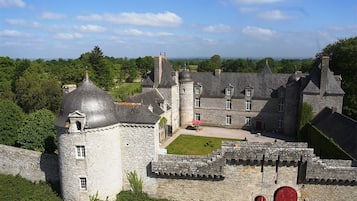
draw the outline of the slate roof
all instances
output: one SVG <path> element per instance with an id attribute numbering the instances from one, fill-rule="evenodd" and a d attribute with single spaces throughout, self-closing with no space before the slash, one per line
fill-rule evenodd
<path id="1" fill-rule="evenodd" d="M 331 108 L 326 107 L 310 122 L 326 135 L 330 137 L 342 148 L 348 153 L 356 160 L 357 158 L 357 121 L 354 120 L 342 114 L 333 111 Z"/>
<path id="2" fill-rule="evenodd" d="M 115 111 L 115 105 L 111 96 L 107 93 L 93 84 L 87 74 L 82 83 L 78 88 L 71 92 L 65 95 L 61 106 L 60 113 L 58 117 L 55 122 L 55 125 L 59 127 L 65 127 L 68 120 L 68 115 L 73 112 L 77 110 L 82 113 L 85 113 L 87 120 L 87 128 L 95 128 L 108 126 L 117 123 L 118 121 L 117 119 L 118 115 Z"/>
<path id="3" fill-rule="evenodd" d="M 253 98 L 262 99 L 268 99 L 276 96 L 276 90 L 280 87 L 286 85 L 291 74 L 274 74 L 265 71 L 261 73 L 242 73 L 222 72 L 218 74 L 207 72 L 191 72 L 192 79 L 194 82 L 194 84 L 198 84 L 202 85 L 202 97 L 210 97 L 221 98 L 225 96 L 225 90 L 229 85 L 233 86 L 234 90 L 233 98 L 244 98 L 244 92 L 246 88 L 250 87 L 254 89 Z"/>
<path id="4" fill-rule="evenodd" d="M 152 90 L 136 95 L 127 99 L 127 102 L 142 103 L 142 104 L 147 106 L 151 105 L 153 107 L 153 111 L 154 113 L 159 115 L 163 113 L 164 113 L 159 104 L 164 102 L 164 98 L 163 97 L 157 90 L 158 89 L 152 89 Z"/>
<path id="5" fill-rule="evenodd" d="M 169 88 L 177 84 L 175 82 L 172 78 L 172 76 L 175 72 L 175 71 L 172 66 L 169 62 L 165 57 L 162 57 L 162 72 L 161 81 L 157 87 L 160 88 Z M 154 85 L 154 68 L 149 74 L 147 78 L 143 80 L 142 85 L 144 87 L 153 87 Z M 156 57 L 154 59 L 155 65 L 158 65 L 159 59 L 160 58 Z"/>
<path id="6" fill-rule="evenodd" d="M 320 92 L 320 83 L 321 71 L 320 66 L 316 66 L 314 67 L 313 67 L 309 77 L 308 76 L 309 80 L 306 86 L 303 90 L 303 93 L 308 94 L 319 94 Z M 326 94 L 333 95 L 344 95 L 344 92 L 340 85 L 336 80 L 336 79 L 333 72 L 329 69 L 328 70 L 328 80 L 326 90 Z"/>
<path id="7" fill-rule="evenodd" d="M 116 106 L 116 112 L 121 115 L 118 118 L 118 119 L 120 123 L 125 123 L 146 124 L 155 124 L 160 118 L 160 116 L 148 110 L 147 106 L 145 106 L 141 104 L 133 104 L 121 103 L 117 103 Z"/>

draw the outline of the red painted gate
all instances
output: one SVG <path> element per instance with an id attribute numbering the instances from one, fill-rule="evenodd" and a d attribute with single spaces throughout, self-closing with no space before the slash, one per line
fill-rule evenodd
<path id="1" fill-rule="evenodd" d="M 266 198 L 265 197 L 260 195 L 261 196 L 257 196 L 254 201 L 266 201 Z"/>
<path id="2" fill-rule="evenodd" d="M 298 201 L 297 194 L 296 190 L 291 187 L 285 186 L 286 187 L 282 187 L 278 189 L 277 189 L 274 195 L 274 201 Z"/>

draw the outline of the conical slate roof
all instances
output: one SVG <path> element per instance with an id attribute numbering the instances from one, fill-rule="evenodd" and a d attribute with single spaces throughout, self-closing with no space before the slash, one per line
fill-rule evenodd
<path id="1" fill-rule="evenodd" d="M 103 127 L 111 125 L 118 123 L 118 120 L 116 111 L 116 107 L 110 95 L 93 84 L 88 77 L 87 74 L 81 85 L 75 90 L 66 95 L 63 100 L 58 119 L 55 121 L 55 125 L 59 127 L 64 127 L 68 121 L 68 115 L 73 112 L 77 110 L 85 114 L 87 119 L 87 123 L 86 128 L 94 128 Z"/>

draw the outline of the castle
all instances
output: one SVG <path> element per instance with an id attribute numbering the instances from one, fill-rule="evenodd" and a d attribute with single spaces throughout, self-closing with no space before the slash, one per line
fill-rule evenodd
<path id="1" fill-rule="evenodd" d="M 110 96 L 92 83 L 87 75 L 79 87 L 65 95 L 58 118 L 55 123 L 58 133 L 58 175 L 63 199 L 67 201 L 89 200 L 89 196 L 98 194 L 99 198 L 114 200 L 117 193 L 130 187 L 125 174 L 135 170 L 143 180 L 143 190 L 153 196 L 175 200 L 254 200 L 258 201 L 337 200 L 349 200 L 357 195 L 357 168 L 351 166 L 351 161 L 319 159 L 305 143 L 282 142 L 268 143 L 236 142 L 224 142 L 221 149 L 207 156 L 193 156 L 165 154 L 164 150 L 160 149 L 160 142 L 181 127 L 191 125 L 193 120 L 200 120 L 206 125 L 230 128 L 240 128 L 261 131 L 279 132 L 291 137 L 295 135 L 298 109 L 304 101 L 313 105 L 313 112 L 317 113 L 326 106 L 333 108 L 338 111 L 342 110 L 343 91 L 340 86 L 341 78 L 330 71 L 328 65 L 328 57 L 323 57 L 321 66 L 315 68 L 309 76 L 298 72 L 291 74 L 273 74 L 267 63 L 261 73 L 226 73 L 218 70 L 213 73 L 183 71 L 179 73 L 173 70 L 166 57 L 160 56 L 155 58 L 155 68 L 142 83 L 143 92 L 122 103 L 114 103 Z M 2 167 L 11 168 L 5 161 Z"/>

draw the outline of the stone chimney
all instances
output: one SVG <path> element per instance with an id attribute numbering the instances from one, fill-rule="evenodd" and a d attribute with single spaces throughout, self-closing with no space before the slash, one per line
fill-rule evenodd
<path id="1" fill-rule="evenodd" d="M 221 69 L 215 69 L 215 71 L 214 75 L 216 76 L 220 76 L 221 72 Z"/>
<path id="2" fill-rule="evenodd" d="M 328 77 L 329 61 L 329 56 L 322 56 L 321 68 L 320 81 L 320 96 L 323 96 L 325 93 L 327 89 L 328 81 Z"/>
<path id="3" fill-rule="evenodd" d="M 162 73 L 162 69 L 164 56 L 163 56 L 159 55 L 161 56 L 155 58 L 154 67 L 154 87 L 158 87 L 161 81 Z"/>

